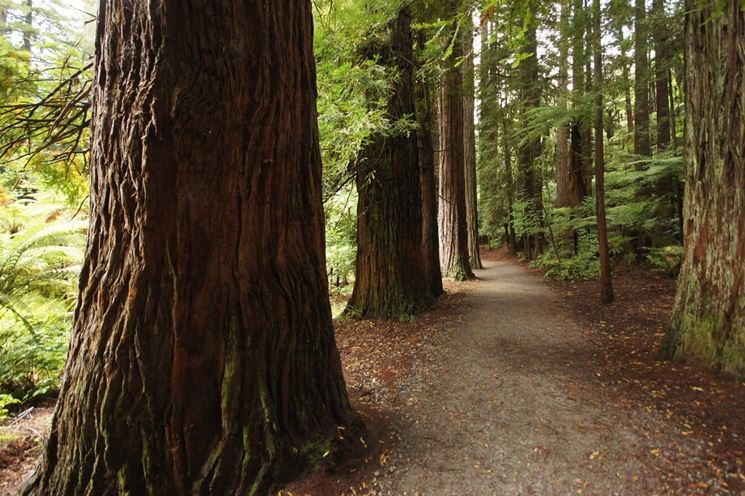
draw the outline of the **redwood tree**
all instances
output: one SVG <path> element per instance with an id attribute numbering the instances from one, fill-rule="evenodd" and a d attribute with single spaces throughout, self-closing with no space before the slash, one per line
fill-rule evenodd
<path id="1" fill-rule="evenodd" d="M 464 25 L 465 47 L 468 52 L 463 65 L 464 69 L 464 126 L 465 182 L 466 205 L 468 240 L 469 260 L 472 268 L 479 269 L 483 268 L 480 256 L 479 247 L 478 208 L 475 125 L 474 119 L 475 103 L 475 75 L 473 51 L 474 47 L 473 24 L 470 17 L 471 13 L 469 10 L 467 20 Z"/>
<path id="2" fill-rule="evenodd" d="M 425 266 L 422 238 L 422 192 L 416 133 L 405 130 L 394 135 L 381 134 L 374 136 L 363 151 L 357 173 L 358 206 L 357 217 L 357 253 L 354 291 L 347 307 L 347 314 L 365 318 L 401 318 L 414 315 L 431 305 L 433 297 Z M 387 117 L 393 122 L 415 115 L 413 64 L 413 45 L 410 10 L 404 7 L 389 27 L 390 39 L 387 43 L 373 42 L 374 46 L 367 47 L 367 57 L 376 59 L 378 63 L 395 68 L 397 73 L 395 85 L 388 98 Z"/>
<path id="3" fill-rule="evenodd" d="M 713 2 L 701 0 L 686 0 L 686 51 L 687 89 L 685 233 L 684 256 L 672 318 L 663 347 L 664 354 L 671 358 L 694 357 L 723 370 L 745 377 L 745 157 L 742 146 L 745 141 L 745 12 L 741 2 Z"/>
<path id="4" fill-rule="evenodd" d="M 645 0 L 635 0 L 634 14 L 635 18 L 635 52 L 634 59 L 635 63 L 634 120 L 634 153 L 645 156 L 651 156 L 651 146 L 649 128 L 649 116 L 650 112 L 649 95 L 649 86 L 648 35 Z M 636 168 L 643 168 L 645 164 L 641 163 Z"/>
<path id="5" fill-rule="evenodd" d="M 438 126 L 440 170 L 439 181 L 439 208 L 440 256 L 443 275 L 458 280 L 468 279 L 474 277 L 469 260 L 466 212 L 464 147 L 464 120 L 463 77 L 460 59 L 463 55 L 463 38 L 458 29 L 453 29 L 444 46 L 452 48 L 450 55 L 447 59 L 440 94 Z M 452 17 L 457 14 L 457 1 L 447 0 L 446 16 Z"/>
<path id="6" fill-rule="evenodd" d="M 266 494 L 270 488 L 318 462 L 327 453 L 342 426 L 348 440 L 360 425 L 348 402 L 333 333 L 325 270 L 320 158 L 316 122 L 311 2 L 307 1 L 237 2 L 230 0 L 162 0 L 158 2 L 101 2 L 98 20 L 92 149 L 90 234 L 65 374 L 44 459 L 23 493 L 28 495 L 73 496 L 81 495 Z"/>
<path id="7" fill-rule="evenodd" d="M 430 79 L 423 77 L 415 78 L 416 102 L 416 111 L 418 126 L 418 140 L 419 164 L 421 176 L 422 216 L 421 231 L 422 229 L 423 255 L 426 275 L 432 296 L 437 297 L 444 293 L 440 265 L 437 211 L 438 207 L 435 150 L 434 146 L 436 129 L 435 114 L 435 103 Z M 422 56 L 427 41 L 424 32 L 420 31 L 417 36 L 416 46 L 418 58 Z"/>

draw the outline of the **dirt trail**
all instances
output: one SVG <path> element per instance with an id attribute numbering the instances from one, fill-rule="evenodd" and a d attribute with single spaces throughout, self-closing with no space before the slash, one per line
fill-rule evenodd
<path id="1" fill-rule="evenodd" d="M 697 443 L 679 439 L 680 427 L 664 419 L 658 412 L 618 403 L 589 365 L 594 347 L 582 327 L 572 321 L 557 305 L 558 295 L 539 277 L 508 261 L 488 261 L 486 269 L 476 273 L 480 280 L 463 300 L 464 319 L 446 347 L 432 351 L 440 356 L 437 365 L 416 370 L 414 375 L 398 386 L 403 403 L 394 422 L 395 442 L 376 478 L 373 494 L 413 495 L 440 495 L 666 494 L 669 481 L 658 463 L 671 451 L 693 453 L 701 449 Z"/>

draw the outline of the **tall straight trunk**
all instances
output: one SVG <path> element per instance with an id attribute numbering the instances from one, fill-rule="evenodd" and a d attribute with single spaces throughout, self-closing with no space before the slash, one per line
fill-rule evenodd
<path id="1" fill-rule="evenodd" d="M 664 4 L 664 0 L 654 0 L 652 9 L 653 33 L 655 52 L 655 99 L 657 118 L 657 147 L 659 151 L 669 148 L 671 136 L 669 85 L 669 72 L 670 60 L 668 43 L 668 29 Z"/>
<path id="2" fill-rule="evenodd" d="M 411 227 L 422 225 L 421 173 L 419 164 L 416 133 L 407 131 L 391 136 L 382 134 L 374 136 L 362 152 L 356 178 L 358 194 L 357 223 L 357 251 L 354 289 L 345 313 L 361 318 L 407 318 L 417 314 L 431 306 L 433 299 L 424 264 L 422 230 Z M 396 85 L 388 96 L 387 117 L 392 123 L 415 113 L 412 22 L 410 10 L 404 7 L 389 27 L 390 39 L 388 43 L 375 42 L 373 46 L 367 48 L 366 56 L 385 66 L 395 68 L 398 75 Z"/>
<path id="3" fill-rule="evenodd" d="M 33 25 L 34 11 L 33 0 L 26 0 L 25 3 L 26 12 L 24 18 L 23 45 L 23 50 L 30 52 L 32 48 L 33 30 Z"/>
<path id="4" fill-rule="evenodd" d="M 596 217 L 598 229 L 598 236 L 600 267 L 599 289 L 601 303 L 611 303 L 614 298 L 608 241 L 605 205 L 604 176 L 605 168 L 603 127 L 603 96 L 604 84 L 603 79 L 602 26 L 600 0 L 593 0 L 593 35 L 595 103 L 594 107 L 595 139 L 595 183 Z"/>
<path id="5" fill-rule="evenodd" d="M 508 130 L 506 113 L 507 111 L 505 104 L 503 114 L 505 114 L 502 120 L 503 128 L 502 132 L 504 161 L 505 181 L 507 189 L 508 207 L 507 205 L 508 217 L 508 227 L 507 231 L 508 239 L 509 251 L 511 255 L 516 255 L 518 251 L 518 244 L 514 224 L 514 178 L 512 170 L 512 152 Z"/>
<path id="6" fill-rule="evenodd" d="M 741 150 L 745 139 L 745 51 L 745 11 L 740 2 L 712 2 L 701 0 L 686 0 L 686 56 L 687 88 L 685 236 L 684 255 L 672 317 L 663 346 L 663 354 L 670 358 L 693 358 L 718 369 L 744 377 L 745 373 L 745 156 Z"/>
<path id="7" fill-rule="evenodd" d="M 446 46 L 453 46 L 452 52 L 447 60 L 440 92 L 439 113 L 439 191 L 439 210 L 438 214 L 440 241 L 440 258 L 443 275 L 458 280 L 464 280 L 474 277 L 469 261 L 466 210 L 465 181 L 464 120 L 463 77 L 460 60 L 463 55 L 463 36 L 453 27 L 451 36 L 457 36 L 456 40 L 446 39 Z M 448 17 L 454 16 L 457 12 L 457 1 L 448 0 Z"/>
<path id="8" fill-rule="evenodd" d="M 582 141 L 583 164 L 584 167 L 582 171 L 581 182 L 583 189 L 583 197 L 591 197 L 593 193 L 593 127 L 589 124 L 583 128 L 584 134 Z M 587 35 L 587 47 L 588 52 L 585 69 L 586 75 L 586 95 L 592 95 L 594 92 L 593 73 L 590 53 L 591 47 L 592 31 L 588 26 Z"/>
<path id="9" fill-rule="evenodd" d="M 541 229 L 543 222 L 543 211 L 541 177 L 537 160 L 541 151 L 541 145 L 540 138 L 532 138 L 518 145 L 518 167 L 522 183 L 522 187 L 527 201 L 526 214 L 535 224 L 534 229 Z M 525 41 L 522 50 L 524 54 L 529 54 L 520 64 L 518 69 L 521 88 L 521 97 L 523 105 L 523 118 L 528 119 L 525 115 L 530 109 L 536 108 L 540 105 L 539 68 L 537 54 L 537 24 L 532 11 L 525 35 Z M 534 232 L 527 235 L 523 249 L 529 258 L 534 259 L 539 255 L 543 248 L 543 235 L 539 232 Z"/>
<path id="10" fill-rule="evenodd" d="M 556 137 L 557 141 L 555 166 L 556 172 L 557 192 L 556 207 L 567 207 L 572 205 L 570 192 L 569 130 L 569 124 L 563 124 L 558 127 Z M 567 110 L 568 64 L 569 52 L 568 48 L 569 40 L 569 12 L 570 8 L 568 0 L 562 0 L 561 4 L 560 25 L 559 60 L 559 68 L 557 81 L 559 94 L 558 101 L 559 109 Z"/>
<path id="11" fill-rule="evenodd" d="M 635 99 L 634 106 L 635 120 L 634 143 L 634 154 L 651 157 L 651 147 L 649 129 L 649 116 L 650 112 L 649 95 L 649 78 L 648 47 L 648 33 L 645 0 L 635 0 L 635 53 L 634 57 L 635 63 L 635 89 L 634 93 Z M 640 163 L 636 168 L 644 168 L 644 164 Z"/>
<path id="12" fill-rule="evenodd" d="M 588 136 L 589 125 L 585 102 L 586 77 L 585 68 L 586 53 L 585 44 L 586 20 L 583 0 L 574 0 L 573 7 L 572 72 L 573 100 L 573 105 L 576 115 L 575 119 L 570 128 L 570 152 L 567 183 L 568 187 L 568 206 L 576 207 L 581 204 L 585 195 L 584 176 L 587 166 L 589 145 Z"/>
<path id="13" fill-rule="evenodd" d="M 476 156 L 476 143 L 474 118 L 475 104 L 475 75 L 473 51 L 473 24 L 469 17 L 464 26 L 464 45 L 467 52 L 463 66 L 464 76 L 464 131 L 465 175 L 466 205 L 469 259 L 472 269 L 482 269 L 483 267 L 480 257 L 479 249 L 478 208 Z"/>
<path id="14" fill-rule="evenodd" d="M 98 15 L 92 140 L 90 228 L 67 364 L 44 459 L 22 494 L 65 496 L 89 495 L 266 494 L 276 485 L 313 466 L 326 455 L 343 427 L 346 440 L 358 439 L 358 420 L 350 408 L 334 338 L 325 269 L 320 156 L 316 121 L 311 2 L 307 1 L 239 2 L 216 0 L 208 5 L 198 0 L 162 0 L 156 4 L 144 2 L 102 2 Z"/>
<path id="15" fill-rule="evenodd" d="M 419 163 L 421 178 L 422 214 L 422 233 L 424 268 L 432 296 L 436 298 L 444 293 L 440 264 L 437 212 L 437 200 L 436 163 L 434 145 L 436 141 L 434 135 L 436 126 L 435 117 L 435 105 L 430 81 L 424 78 L 415 80 L 416 98 L 416 113 L 419 126 L 418 133 Z M 421 53 L 425 48 L 426 40 L 424 32 L 420 31 L 417 36 L 417 48 Z"/>

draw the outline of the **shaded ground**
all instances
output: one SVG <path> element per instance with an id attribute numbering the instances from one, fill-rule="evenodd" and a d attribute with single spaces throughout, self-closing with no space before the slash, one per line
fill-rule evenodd
<path id="1" fill-rule="evenodd" d="M 19 418 L 9 420 L 0 426 L 0 496 L 15 496 L 23 479 L 33 471 L 38 457 L 41 451 L 41 444 L 48 436 L 53 408 L 48 407 L 30 409 L 22 412 Z"/>
<path id="2" fill-rule="evenodd" d="M 363 494 L 419 495 L 546 494 L 745 494 L 741 441 L 745 427 L 745 384 L 712 375 L 693 366 L 658 362 L 654 355 L 672 300 L 673 280 L 644 273 L 628 273 L 617 279 L 618 302 L 607 308 L 595 303 L 595 283 L 552 284 L 507 258 L 491 253 L 486 256 L 486 269 L 477 273 L 481 281 L 459 285 L 443 308 L 416 324 L 345 323 L 338 335 L 351 391 L 364 392 L 355 404 L 365 412 L 376 411 L 369 418 L 376 436 L 375 451 L 353 472 L 346 468 L 342 477 L 322 473 L 287 488 L 284 494 L 302 495 Z M 404 336 L 419 336 L 430 327 L 432 343 L 418 341 L 409 356 Z M 387 369 L 374 364 L 384 363 L 389 349 L 395 357 Z M 410 357 L 400 369 L 401 355 Z"/>
<path id="3" fill-rule="evenodd" d="M 714 375 L 695 366 L 656 361 L 655 352 L 670 309 L 674 287 L 671 278 L 633 271 L 616 277 L 618 301 L 609 307 L 597 304 L 595 283 L 550 283 L 501 254 L 485 253 L 486 270 L 476 272 L 481 281 L 447 284 L 448 293 L 434 311 L 411 323 L 338 321 L 337 337 L 353 402 L 371 430 L 369 453 L 339 468 L 312 476 L 283 490 L 283 495 L 354 495 L 615 494 L 745 494 L 745 470 L 742 464 L 745 433 L 745 384 Z M 12 426 L 0 427 L 0 495 L 13 494 L 19 479 L 32 468 L 38 449 L 37 439 L 46 435 L 50 410 L 41 409 Z"/>

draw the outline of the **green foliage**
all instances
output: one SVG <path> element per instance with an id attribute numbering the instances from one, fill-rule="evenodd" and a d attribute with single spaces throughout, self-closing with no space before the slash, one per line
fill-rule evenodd
<path id="1" fill-rule="evenodd" d="M 83 255 L 82 248 L 85 242 L 86 222 L 82 220 L 65 220 L 71 213 L 48 197 L 42 202 L 23 200 L 10 203 L 0 209 L 0 391 L 10 392 L 24 401 L 34 396 L 45 394 L 57 389 L 65 355 L 75 297 L 77 276 Z"/>
<path id="2" fill-rule="evenodd" d="M 18 400 L 11 395 L 7 394 L 0 394 L 0 421 L 7 417 L 9 411 L 7 407 L 11 405 L 18 404 L 20 400 Z"/>

